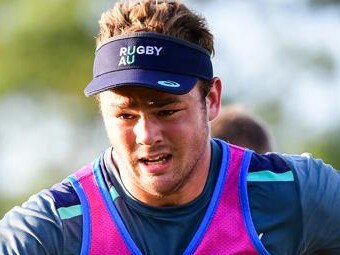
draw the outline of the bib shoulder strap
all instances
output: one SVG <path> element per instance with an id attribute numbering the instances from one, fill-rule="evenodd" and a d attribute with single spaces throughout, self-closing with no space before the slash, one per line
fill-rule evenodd
<path id="1" fill-rule="evenodd" d="M 75 174 L 70 177 L 71 182 L 79 197 L 81 202 L 83 218 L 83 227 L 82 242 L 81 255 L 89 254 L 94 255 L 109 254 L 107 255 L 130 254 L 131 253 L 124 241 L 117 226 L 112 218 L 102 195 L 93 170 L 93 164 L 90 164 L 76 171 Z"/>

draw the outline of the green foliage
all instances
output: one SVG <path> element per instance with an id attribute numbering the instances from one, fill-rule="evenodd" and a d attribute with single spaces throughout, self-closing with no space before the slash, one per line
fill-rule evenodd
<path id="1" fill-rule="evenodd" d="M 319 72 L 320 74 L 324 74 L 325 77 L 329 77 L 335 75 L 336 71 L 336 60 L 334 56 L 329 52 L 321 48 L 319 49 L 303 47 L 295 45 L 285 45 L 282 52 L 283 52 L 282 58 L 288 59 L 290 61 L 290 65 L 294 66 L 295 64 L 297 68 L 302 68 L 310 70 L 314 72 Z"/>
<path id="2" fill-rule="evenodd" d="M 333 5 L 340 5 L 340 0 L 311 0 L 308 2 L 312 5 L 320 6 Z"/>
<path id="3" fill-rule="evenodd" d="M 0 219 L 2 219 L 5 213 L 9 211 L 9 210 L 15 206 L 21 205 L 27 198 L 26 196 L 22 196 L 13 198 L 6 198 L 2 196 L 0 196 Z"/>
<path id="4" fill-rule="evenodd" d="M 269 100 L 263 103 L 258 105 L 258 111 L 260 115 L 264 118 L 266 122 L 270 123 L 270 125 L 274 126 L 280 123 L 280 121 L 282 118 L 283 112 L 282 105 L 279 98 L 271 98 L 273 99 L 269 101 Z"/>
<path id="5" fill-rule="evenodd" d="M 94 39 L 89 29 L 81 19 L 85 19 L 86 12 L 79 7 L 85 6 L 81 0 L 75 0 L 71 1 L 63 0 L 56 1 L 36 0 L 30 1 L 19 1 L 16 3 L 4 4 L 0 10 L 1 15 L 0 22 L 5 25 L 0 42 L 0 51 L 1 55 L 0 70 L 0 94 L 10 91 L 20 89 L 34 90 L 48 87 L 70 93 L 78 93 L 82 91 L 87 82 L 91 79 L 94 47 Z"/>
<path id="6" fill-rule="evenodd" d="M 336 129 L 327 132 L 320 136 L 316 137 L 313 139 L 306 141 L 304 147 L 305 151 L 312 152 L 313 156 L 317 158 L 321 158 L 324 162 L 330 164 L 337 169 L 340 170 L 340 159 L 339 155 L 340 139 L 340 128 L 336 128 Z"/>

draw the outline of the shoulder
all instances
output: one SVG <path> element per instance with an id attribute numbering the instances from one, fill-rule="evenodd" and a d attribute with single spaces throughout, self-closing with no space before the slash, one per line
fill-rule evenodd
<path id="1" fill-rule="evenodd" d="M 70 181 L 67 178 L 63 181 L 55 185 L 47 191 L 50 195 L 53 200 L 54 206 L 59 218 L 62 219 L 66 219 L 72 217 L 77 216 L 81 214 L 80 205 L 80 201 L 78 196 Z"/>
<path id="2" fill-rule="evenodd" d="M 79 204 L 79 199 L 71 183 L 68 179 L 64 179 L 63 181 L 53 186 L 47 191 L 53 199 L 57 207 L 65 207 L 76 204 Z"/>
<path id="3" fill-rule="evenodd" d="M 310 154 L 304 153 L 300 155 L 294 155 L 274 153 L 259 154 L 253 153 L 249 170 L 250 173 L 254 172 L 263 171 L 263 169 L 267 169 L 276 174 L 285 173 L 291 171 L 295 180 L 300 184 L 307 182 L 316 182 L 319 184 L 325 179 L 318 179 L 321 178 L 335 178 L 335 182 L 339 177 L 339 172 L 330 165 L 325 163 L 320 159 L 316 159 Z"/>
<path id="4" fill-rule="evenodd" d="M 313 158 L 310 154 L 303 154 L 300 156 L 285 155 L 285 159 L 290 166 L 295 170 L 296 177 L 300 193 L 304 229 L 302 237 L 303 237 L 304 249 L 309 252 L 320 252 L 324 254 L 340 254 L 340 218 L 338 214 L 340 210 L 340 172 L 335 169 L 330 165 L 323 162 L 322 160 Z"/>
<path id="5" fill-rule="evenodd" d="M 292 168 L 287 162 L 282 155 L 275 153 L 271 153 L 261 154 L 253 153 L 251 159 L 249 167 L 248 176 L 248 180 L 252 180 L 272 182 L 287 181 L 293 181 L 294 179 L 292 175 Z"/>
<path id="6" fill-rule="evenodd" d="M 301 194 L 302 206 L 308 215 L 311 212 L 327 212 L 331 213 L 340 210 L 340 172 L 335 169 L 330 165 L 325 163 L 320 159 L 313 158 L 310 154 L 303 154 L 300 156 L 288 155 L 284 155 L 284 158 L 294 171 L 299 189 Z M 340 220 L 336 221 L 340 222 Z"/>
<path id="7" fill-rule="evenodd" d="M 340 172 L 333 168 L 331 165 L 327 164 L 320 159 L 316 159 L 310 154 L 305 153 L 300 155 L 292 155 L 284 154 L 281 156 L 293 171 L 302 199 L 306 201 L 314 201 L 318 203 L 320 202 L 319 199 L 325 202 L 329 202 L 326 198 L 335 194 L 340 194 Z"/>
<path id="8" fill-rule="evenodd" d="M 284 158 L 279 154 L 273 153 L 261 154 L 253 153 L 250 162 L 247 177 L 247 184 L 249 191 L 249 195 L 253 198 L 251 202 L 256 203 L 261 210 L 267 206 L 269 211 L 277 210 L 278 211 L 283 210 L 290 204 L 291 209 L 296 208 L 295 212 L 299 211 L 299 192 L 296 183 L 296 179 L 294 173 L 294 171 Z"/>
<path id="9" fill-rule="evenodd" d="M 337 255 L 340 251 L 340 219 L 337 214 L 340 210 L 340 173 L 330 165 L 323 162 L 322 160 L 314 158 L 310 154 L 294 155 L 270 153 L 262 155 L 254 154 L 252 158 L 252 163 L 248 175 L 263 171 L 262 169 L 269 169 L 272 174 L 282 178 L 273 178 L 277 181 L 261 182 L 248 182 L 248 185 L 255 198 L 252 202 L 261 201 L 260 207 L 264 205 L 264 201 L 258 193 L 257 190 L 265 191 L 271 203 L 270 207 L 281 205 L 280 209 L 281 213 L 294 212 L 293 216 L 297 219 L 291 227 L 301 226 L 295 230 L 300 232 L 298 246 L 300 251 L 304 254 L 318 252 L 325 252 L 327 253 L 334 250 Z M 280 175 L 285 173 L 290 173 L 288 176 Z M 264 210 L 259 208 L 258 211 Z"/>
<path id="10" fill-rule="evenodd" d="M 298 178 L 299 182 L 303 183 L 307 181 L 317 183 L 321 185 L 325 178 L 335 178 L 335 182 L 340 177 L 339 172 L 330 165 L 325 163 L 320 159 L 315 159 L 312 155 L 307 153 L 304 153 L 300 155 L 293 155 L 283 154 L 282 157 L 292 169 L 294 169 L 295 173 Z M 318 178 L 322 178 L 321 180 Z"/>
<path id="11" fill-rule="evenodd" d="M 44 190 L 32 196 L 20 206 L 16 206 L 8 212 L 0 222 L 0 254 L 12 254 L 12 251 L 16 251 L 20 254 L 45 254 L 46 250 L 50 251 L 54 254 L 58 254 L 59 247 L 63 247 L 62 227 L 62 223 L 55 206 L 53 197 L 49 190 Z"/>
<path id="12" fill-rule="evenodd" d="M 300 197 L 293 171 L 290 166 L 280 155 L 275 153 L 259 154 L 253 153 L 249 167 L 247 179 L 247 183 L 249 202 L 252 218 L 257 233 L 265 233 L 261 240 L 266 249 L 272 254 L 278 254 L 283 253 L 292 254 L 297 251 L 298 244 L 302 231 Z"/>
<path id="13" fill-rule="evenodd" d="M 312 201 L 321 197 L 319 196 L 330 196 L 335 193 L 339 194 L 340 190 L 340 173 L 329 164 L 325 164 L 322 160 L 313 158 L 310 154 L 294 155 L 272 153 L 262 154 L 262 155 L 254 153 L 252 156 L 248 174 L 248 180 L 253 181 L 262 181 L 282 183 L 283 182 L 293 182 L 302 201 Z M 326 192 L 330 192 L 330 194 L 324 193 Z"/>
<path id="14" fill-rule="evenodd" d="M 25 202 L 21 206 L 17 206 L 8 212 L 0 222 L 0 254 L 6 254 L 16 250 L 21 254 L 46 254 L 46 250 L 53 254 L 77 254 L 80 248 L 81 230 L 82 221 L 79 200 L 70 182 L 67 179 L 55 185 L 49 189 L 45 189 L 33 195 Z M 70 245 L 68 240 L 72 240 L 72 245 Z"/>

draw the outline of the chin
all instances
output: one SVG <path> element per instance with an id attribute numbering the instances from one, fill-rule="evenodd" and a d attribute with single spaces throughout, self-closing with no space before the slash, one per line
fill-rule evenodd
<path id="1" fill-rule="evenodd" d="M 181 185 L 181 183 L 174 183 L 162 182 L 159 182 L 148 185 L 149 189 L 149 193 L 158 198 L 164 198 L 174 194 L 180 189 Z M 150 188 L 151 186 L 151 190 Z"/>

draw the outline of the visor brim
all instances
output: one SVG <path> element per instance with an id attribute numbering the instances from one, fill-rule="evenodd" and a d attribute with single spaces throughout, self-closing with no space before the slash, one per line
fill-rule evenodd
<path id="1" fill-rule="evenodd" d="M 185 94 L 189 92 L 194 86 L 198 82 L 198 77 L 163 72 L 151 70 L 135 69 L 131 69 L 129 70 L 124 70 L 107 73 L 94 78 L 88 85 L 85 89 L 84 92 L 86 96 L 91 96 L 106 90 L 112 89 L 123 86 L 141 86 L 173 94 Z"/>

